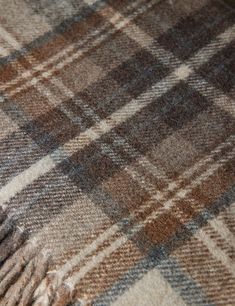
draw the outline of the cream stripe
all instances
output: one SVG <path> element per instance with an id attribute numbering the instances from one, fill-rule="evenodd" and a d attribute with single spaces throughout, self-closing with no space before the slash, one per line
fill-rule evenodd
<path id="1" fill-rule="evenodd" d="M 235 135 L 231 135 L 223 142 L 219 145 L 209 154 L 204 158 L 200 160 L 193 166 L 185 171 L 183 175 L 178 178 L 177 178 L 175 182 L 173 182 L 173 186 L 170 188 L 172 191 L 172 187 L 174 189 L 175 184 L 179 184 L 183 182 L 183 180 L 184 180 L 191 177 L 198 168 L 202 168 L 203 167 L 208 163 L 214 162 L 213 160 L 214 156 L 218 154 L 226 147 L 233 147 L 235 144 Z"/>
<path id="2" fill-rule="evenodd" d="M 194 69 L 200 68 L 199 67 L 199 66 L 207 62 L 208 59 L 210 58 L 221 49 L 225 47 L 225 45 L 230 43 L 231 42 L 232 42 L 235 37 L 235 24 L 234 24 L 226 30 L 226 31 L 219 35 L 217 37 L 213 42 L 200 49 L 190 61 L 190 62 L 189 66 Z"/>
<path id="3" fill-rule="evenodd" d="M 0 87 L 3 90 L 22 81 L 23 79 L 27 79 L 26 80 L 32 76 L 34 72 L 42 71 L 47 68 L 48 68 L 49 65 L 53 64 L 59 60 L 61 61 L 63 57 L 65 57 L 68 53 L 73 52 L 73 54 L 77 53 L 77 49 L 78 49 L 77 43 L 73 43 L 75 44 L 71 44 L 62 50 L 61 49 L 58 53 L 42 63 L 39 64 L 34 66 L 31 70 L 28 70 L 24 72 L 19 76 L 4 84 L 1 84 Z M 86 39 L 82 40 L 82 45 L 87 43 L 93 36 L 99 34 L 99 32 L 103 31 L 105 27 L 100 27 L 102 28 L 98 29 L 94 32 L 86 37 Z M 38 78 L 34 78 L 31 80 L 31 84 L 33 85 L 37 82 Z M 46 71 L 44 75 L 43 73 L 43 77 L 47 77 L 52 74 L 47 74 L 50 69 Z M 25 59 L 30 61 L 31 57 L 31 55 L 26 55 Z M 26 82 L 25 84 L 30 84 Z M 12 92 L 13 96 L 14 92 Z"/>
<path id="4" fill-rule="evenodd" d="M 235 277 L 235 262 L 231 260 L 223 250 L 217 246 L 215 242 L 209 237 L 203 229 L 199 229 L 195 235 L 195 237 L 201 241 L 208 249 L 213 256 L 224 265 L 231 274 Z"/>
<path id="5" fill-rule="evenodd" d="M 201 174 L 198 178 L 194 179 L 192 183 L 183 189 L 177 192 L 173 199 L 169 200 L 165 203 L 163 207 L 154 212 L 146 218 L 145 223 L 145 224 L 150 223 L 158 217 L 165 212 L 169 210 L 181 199 L 185 199 L 188 194 L 196 187 L 209 177 L 217 170 L 226 163 L 234 157 L 235 153 L 235 148 L 230 152 L 229 152 L 226 158 L 224 158 L 220 159 L 217 163 L 213 164 L 207 171 Z"/>
<path id="6" fill-rule="evenodd" d="M 157 176 L 167 182 L 168 180 L 167 176 L 161 170 L 161 175 L 159 175 L 159 169 L 154 165 L 145 157 L 141 155 L 138 151 L 128 144 L 126 140 L 114 132 L 113 133 L 113 145 L 116 147 L 121 147 L 129 155 L 133 158 L 134 156 L 137 160 L 137 163 L 143 167 L 143 163 L 146 170 L 157 177 Z M 103 153 L 107 155 L 111 158 L 114 163 L 125 164 L 125 160 L 118 154 L 113 150 L 111 146 L 106 143 L 102 143 L 101 145 Z M 64 85 L 60 78 L 52 78 L 50 81 L 56 86 L 57 86 L 60 91 L 68 97 L 71 98 L 73 97 L 73 92 L 68 88 Z M 98 123 L 101 119 L 83 100 L 79 105 L 84 113 L 86 115 L 94 121 Z M 131 165 L 129 170 L 127 166 L 125 171 L 130 171 L 134 172 L 138 182 L 140 179 L 140 175 L 134 170 Z"/>
<path id="7" fill-rule="evenodd" d="M 134 115 L 139 111 L 150 104 L 155 99 L 159 97 L 170 89 L 176 84 L 177 84 L 178 80 L 174 74 L 172 74 L 166 78 L 155 85 L 149 90 L 141 95 L 136 99 L 134 99 L 105 119 L 96 124 L 78 136 L 66 143 L 63 147 L 63 149 L 66 153 L 69 156 L 81 149 L 93 141 L 99 138 L 104 134 L 110 131 L 115 127 L 120 124 L 124 122 L 128 119 Z"/>
<path id="8" fill-rule="evenodd" d="M 168 188 L 167 186 L 161 194 L 157 190 L 153 196 L 153 200 L 163 201 L 168 192 L 171 191 L 171 192 L 175 191 L 179 188 L 180 184 L 189 179 L 196 174 L 199 178 L 202 177 L 197 174 L 197 172 L 204 169 L 202 168 L 207 166 L 207 167 L 212 163 L 214 162 L 213 159 L 215 155 L 219 153 L 224 149 L 227 147 L 233 146 L 235 140 L 235 136 L 232 135 L 217 147 L 208 155 L 204 157 L 180 175 L 178 179 L 169 183 Z M 139 208 L 132 214 L 137 215 L 140 213 L 143 213 L 148 207 L 152 206 L 152 200 L 150 200 L 144 205 Z M 192 181 L 191 183 L 186 184 L 185 188 L 190 187 L 192 185 Z M 182 192 L 181 195 L 185 194 L 185 192 Z M 168 204 L 172 204 L 172 201 L 170 200 L 171 202 Z M 181 188 L 180 191 L 178 192 L 181 192 Z"/>
<path id="9" fill-rule="evenodd" d="M 227 242 L 227 244 L 232 246 L 235 250 L 235 240 L 234 236 L 227 227 L 224 222 L 221 221 L 217 219 L 212 219 L 214 220 L 210 220 L 209 223 L 214 230 L 221 236 L 223 240 Z"/>
<path id="10" fill-rule="evenodd" d="M 55 107 L 59 105 L 61 102 L 61 97 L 57 96 L 50 91 L 45 85 L 39 82 L 38 81 L 35 85 L 37 89 L 43 96 L 47 97 L 47 98 L 51 105 Z M 7 42 L 11 43 L 11 45 L 15 48 L 21 49 L 19 48 L 23 47 L 12 37 L 10 33 L 9 33 L 0 26 L 0 34 L 4 33 L 3 38 L 7 39 Z M 60 107 L 60 109 L 65 115 L 71 119 L 70 114 L 69 112 L 64 109 L 65 108 Z M 28 56 L 28 59 L 31 64 L 32 64 L 35 62 L 35 58 L 32 56 Z M 19 63 L 18 62 L 18 67 L 24 71 L 26 69 Z"/>
<path id="11" fill-rule="evenodd" d="M 13 178 L 10 182 L 1 189 L 0 196 L 0 206 L 4 207 L 4 203 L 8 202 L 12 196 L 13 197 L 16 194 L 23 190 L 27 185 L 31 184 L 34 180 L 43 175 L 55 167 L 55 163 L 53 161 L 50 156 L 46 156 L 18 175 Z"/>
<path id="12" fill-rule="evenodd" d="M 213 219 L 208 222 L 213 229 L 227 242 L 227 244 L 231 246 L 235 249 L 235 238 L 233 234 L 232 234 L 228 228 L 225 223 L 218 219 L 218 217 Z M 234 203 L 230 205 L 231 208 L 235 203 L 235 201 Z"/>
<path id="13" fill-rule="evenodd" d="M 100 245 L 110 237 L 111 237 L 120 230 L 117 224 L 114 224 L 101 234 L 90 244 L 89 244 L 82 250 L 70 260 L 66 262 L 64 266 L 56 273 L 56 279 L 58 276 L 57 282 L 61 282 L 63 279 L 65 275 L 66 275 L 78 264 L 88 255 L 95 251 L 99 245 Z"/>
<path id="14" fill-rule="evenodd" d="M 67 279 L 64 283 L 70 287 L 71 289 L 75 287 L 75 286 L 85 275 L 99 264 L 108 256 L 128 241 L 128 238 L 126 236 L 122 236 L 116 240 L 109 246 L 101 252 L 100 251 L 97 255 L 93 256 L 92 260 L 87 263 L 89 264 L 84 265 L 79 271 L 79 272 L 75 274 L 71 277 Z M 133 233 L 134 235 L 134 230 Z"/>
<path id="15" fill-rule="evenodd" d="M 72 112 L 71 112 L 62 105 L 63 98 L 60 95 L 52 93 L 49 88 L 48 88 L 43 84 L 39 82 L 36 84 L 36 88 L 42 95 L 42 96 L 46 97 L 49 103 L 52 107 L 58 107 L 61 112 L 64 113 L 66 117 L 73 122 L 77 119 L 76 118 L 73 114 Z"/>
<path id="16" fill-rule="evenodd" d="M 134 40 L 142 46 L 148 49 L 155 56 L 160 54 L 163 57 L 167 64 L 171 64 L 177 65 L 182 64 L 179 59 L 174 56 L 171 52 L 164 49 L 156 42 L 154 42 L 154 47 L 152 43 L 153 41 L 151 37 L 142 31 L 139 27 L 134 24 L 130 24 L 130 26 L 123 29 L 123 30 L 130 38 Z M 201 65 L 206 62 L 208 58 L 212 57 L 221 47 L 221 44 L 226 44 L 232 41 L 235 37 L 235 24 L 229 28 L 223 33 L 217 36 L 217 38 L 211 43 L 199 50 L 195 56 L 185 63 L 185 66 L 189 66 L 189 68 L 197 69 Z M 128 24 L 131 20 L 127 17 L 125 17 L 119 13 L 116 13 L 116 18 L 122 19 L 123 23 Z M 110 21 L 116 28 L 115 18 L 113 20 L 111 17 Z M 158 58 L 161 60 L 161 57 Z"/>
<path id="17" fill-rule="evenodd" d="M 10 45 L 15 49 L 17 49 L 15 50 L 21 49 L 21 45 L 17 42 L 15 38 L 11 35 L 0 25 L 0 36 Z"/>
<path id="18" fill-rule="evenodd" d="M 91 6 L 92 5 L 96 3 L 98 1 L 96 0 L 83 0 L 86 4 Z"/>
<path id="19" fill-rule="evenodd" d="M 0 56 L 7 56 L 9 54 L 9 50 L 0 46 Z"/>
<path id="20" fill-rule="evenodd" d="M 168 51 L 160 46 L 157 41 L 146 33 L 141 30 L 135 23 L 132 23 L 130 18 L 129 17 L 125 17 L 120 13 L 115 13 L 115 17 L 122 20 L 122 21 L 125 25 L 129 24 L 128 25 L 127 27 L 123 27 L 122 31 L 131 39 L 135 41 L 141 46 L 147 50 L 155 56 L 157 56 L 157 59 L 162 62 L 166 65 L 180 65 L 180 61 Z M 118 25 L 115 18 L 110 18 L 109 20 L 118 31 Z"/>
<path id="21" fill-rule="evenodd" d="M 48 88 L 43 84 L 39 82 L 36 84 L 36 88 L 40 94 L 41 93 L 44 97 L 48 98 L 47 99 L 53 107 L 57 107 L 61 102 L 61 98 L 60 96 L 55 94 L 51 92 L 49 88 Z"/>
<path id="22" fill-rule="evenodd" d="M 172 64 L 176 66 L 180 64 L 180 61 L 170 52 L 164 49 L 155 41 L 153 45 L 153 39 L 145 33 L 134 24 L 130 24 L 129 26 L 123 29 L 123 30 L 130 38 L 134 40 L 149 51 L 161 61 L 165 64 L 169 65 Z M 213 86 L 203 79 L 196 75 L 195 74 L 193 80 L 188 81 L 190 85 L 192 85 L 210 100 L 212 99 L 214 103 L 228 112 L 235 117 L 235 106 L 234 99 L 225 95 L 218 89 Z M 181 79 L 186 79 L 192 71 L 186 63 L 185 68 L 181 65 L 179 70 L 176 72 Z M 231 37 L 234 38 L 233 32 L 234 34 L 235 29 L 232 30 L 234 31 L 230 31 L 226 34 L 222 33 L 222 39 L 230 41 Z M 195 68 L 198 67 L 198 61 L 196 60 L 190 65 Z M 206 46 L 202 52 L 203 54 L 205 51 L 208 52 L 208 48 Z M 120 13 L 120 18 L 122 17 L 123 19 L 128 21 L 128 18 L 123 17 Z M 195 58 L 199 58 L 201 64 L 201 58 L 202 57 L 198 56 Z M 209 48 L 209 49 L 211 53 L 211 48 Z M 195 67 L 195 62 L 197 66 Z"/>
<path id="23" fill-rule="evenodd" d="M 224 110 L 234 117 L 235 117 L 235 99 L 226 95 L 220 90 L 212 85 L 212 84 L 207 82 L 206 80 L 199 76 L 200 75 L 195 74 L 192 79 L 191 79 L 187 82 L 207 98 L 207 100 L 211 101 L 220 108 Z"/>
<path id="24" fill-rule="evenodd" d="M 175 289 L 171 287 L 169 283 L 159 271 L 155 268 L 146 273 L 143 277 L 127 290 L 122 295 L 118 297 L 116 301 L 111 304 L 113 306 L 158 306 L 186 306 L 185 302 L 182 300 L 181 296 L 177 293 Z"/>

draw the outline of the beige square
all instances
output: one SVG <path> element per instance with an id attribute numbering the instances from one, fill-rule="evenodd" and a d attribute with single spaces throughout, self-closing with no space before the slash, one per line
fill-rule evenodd
<path id="1" fill-rule="evenodd" d="M 96 65 L 88 58 L 78 58 L 78 59 L 74 61 L 70 64 L 66 66 L 66 69 L 61 69 L 57 74 L 61 79 L 63 83 L 70 91 L 74 92 L 74 94 L 79 92 L 81 91 L 90 85 L 90 84 L 95 82 L 103 76 L 104 74 L 103 70 Z"/>
<path id="2" fill-rule="evenodd" d="M 12 133 L 18 129 L 17 123 L 16 125 L 0 108 L 0 140 L 4 139 L 6 137 L 11 133 Z"/>
<path id="3" fill-rule="evenodd" d="M 157 146 L 150 152 L 148 154 L 152 160 L 156 163 L 158 167 L 163 169 L 167 175 L 172 176 L 178 175 L 184 171 L 188 166 L 192 165 L 198 155 L 196 149 L 192 146 L 190 142 L 182 138 L 178 131 L 165 139 Z"/>
<path id="4" fill-rule="evenodd" d="M 4 16 L 4 19 L 2 25 L 12 38 L 16 40 L 20 45 L 28 43 L 32 41 L 47 32 L 51 30 L 51 26 L 46 22 L 45 18 L 41 16 L 36 14 L 29 8 L 24 1 L 20 0 L 0 0 L 0 16 Z M 1 35 L 1 28 L 0 33 Z"/>

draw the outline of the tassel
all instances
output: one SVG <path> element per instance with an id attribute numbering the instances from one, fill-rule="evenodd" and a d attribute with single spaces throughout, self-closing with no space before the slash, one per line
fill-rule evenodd
<path id="1" fill-rule="evenodd" d="M 1 206 L 0 207 L 0 226 L 2 224 L 5 219 L 6 221 L 7 215 L 6 210 L 5 212 Z"/>
<path id="2" fill-rule="evenodd" d="M 18 226 L 15 230 L 11 231 L 11 234 L 7 235 L 8 236 L 2 241 L 0 251 L 0 264 L 4 262 L 6 258 L 10 256 L 12 254 L 22 245 L 26 238 L 26 236 L 23 230 L 19 227 Z"/>
<path id="3" fill-rule="evenodd" d="M 48 269 L 50 257 L 48 252 L 42 249 L 42 247 L 36 239 L 28 239 L 27 234 L 23 229 L 17 226 L 13 216 L 9 217 L 5 211 L 0 206 L 0 306 L 27 306 L 32 305 L 34 292 L 45 277 Z"/>
<path id="4" fill-rule="evenodd" d="M 34 252 L 36 249 L 32 247 L 32 243 L 28 243 L 22 247 L 17 251 L 8 259 L 5 262 L 0 270 L 0 297 L 2 294 L 2 290 L 3 284 L 6 280 L 7 279 L 12 280 L 17 277 L 18 273 L 22 272 L 21 271 L 34 254 Z"/>
<path id="5" fill-rule="evenodd" d="M 52 301 L 54 300 L 55 294 L 60 283 L 62 282 L 60 278 L 58 278 L 58 274 L 57 274 L 53 272 L 49 272 L 35 291 L 34 295 L 35 303 L 33 306 L 48 306 L 52 305 Z"/>
<path id="6" fill-rule="evenodd" d="M 23 288 L 26 287 L 26 286 L 30 280 L 33 273 L 34 268 L 35 268 L 33 259 L 27 266 L 25 269 L 25 270 L 21 275 L 16 283 L 12 286 L 10 288 L 7 292 L 3 300 L 2 301 L 2 305 L 9 306 L 13 306 L 17 305 L 18 301 L 19 301 L 22 294 Z"/>
<path id="7" fill-rule="evenodd" d="M 60 285 L 57 284 L 62 282 L 61 281 L 60 277 L 58 280 L 58 275 L 57 275 L 53 273 L 48 273 L 48 274 L 41 283 L 36 290 L 34 295 L 35 299 L 35 304 L 34 302 L 33 306 L 66 306 L 71 304 L 72 303 L 75 292 L 74 288 L 71 285 L 67 283 L 63 283 Z"/>
<path id="8" fill-rule="evenodd" d="M 5 295 L 4 299 L 2 301 L 2 306 L 27 306 L 32 305 L 33 295 L 34 291 L 41 281 L 45 275 L 48 268 L 48 261 L 49 257 L 47 253 L 41 252 L 27 264 L 27 265 L 16 282 L 10 288 Z"/>
<path id="9" fill-rule="evenodd" d="M 49 264 L 50 260 L 50 254 L 47 252 L 42 252 L 36 257 L 35 262 L 35 269 L 30 281 L 26 287 L 23 293 L 20 301 L 19 306 L 27 306 L 32 305 L 33 294 L 35 290 L 41 282 L 45 276 L 48 269 Z"/>
<path id="10" fill-rule="evenodd" d="M 3 221 L 0 227 L 0 242 L 4 240 L 13 230 L 13 224 L 14 226 L 13 218 L 9 218 L 11 217 L 1 220 Z M 4 216 L 3 217 L 4 219 Z"/>
<path id="11" fill-rule="evenodd" d="M 52 306 L 66 306 L 70 304 L 73 298 L 72 299 L 73 291 L 75 291 L 71 289 L 69 285 L 65 284 L 61 285 L 61 286 L 56 293 L 55 299 L 52 304 Z"/>

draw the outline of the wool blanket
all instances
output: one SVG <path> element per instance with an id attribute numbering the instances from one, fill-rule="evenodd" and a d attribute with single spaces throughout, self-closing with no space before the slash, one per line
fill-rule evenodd
<path id="1" fill-rule="evenodd" d="M 91 305 L 136 306 L 235 305 L 235 60 L 235 17 L 233 1 L 204 0 L 0 0 L 0 250 L 0 306 L 78 306 Z"/>

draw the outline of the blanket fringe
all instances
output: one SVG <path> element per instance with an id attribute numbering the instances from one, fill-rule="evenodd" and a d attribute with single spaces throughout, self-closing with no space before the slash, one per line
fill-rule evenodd
<path id="1" fill-rule="evenodd" d="M 63 282 L 60 278 L 56 273 L 48 273 L 48 274 L 41 283 L 38 287 L 34 294 L 35 304 L 34 302 L 33 306 L 65 306 L 69 305 L 73 302 L 74 298 L 75 291 L 74 288 Z"/>
<path id="2" fill-rule="evenodd" d="M 53 306 L 64 306 L 69 305 L 69 303 L 73 300 L 72 295 L 73 295 L 73 291 L 68 285 L 64 284 L 58 289 L 58 291 L 56 293 L 55 299 L 53 303 Z"/>
<path id="3" fill-rule="evenodd" d="M 0 306 L 31 306 L 34 302 L 33 296 L 35 291 L 47 273 L 50 260 L 50 255 L 48 251 L 42 249 L 42 247 L 36 239 L 29 239 L 26 231 L 17 225 L 13 215 L 9 216 L 0 206 Z"/>

